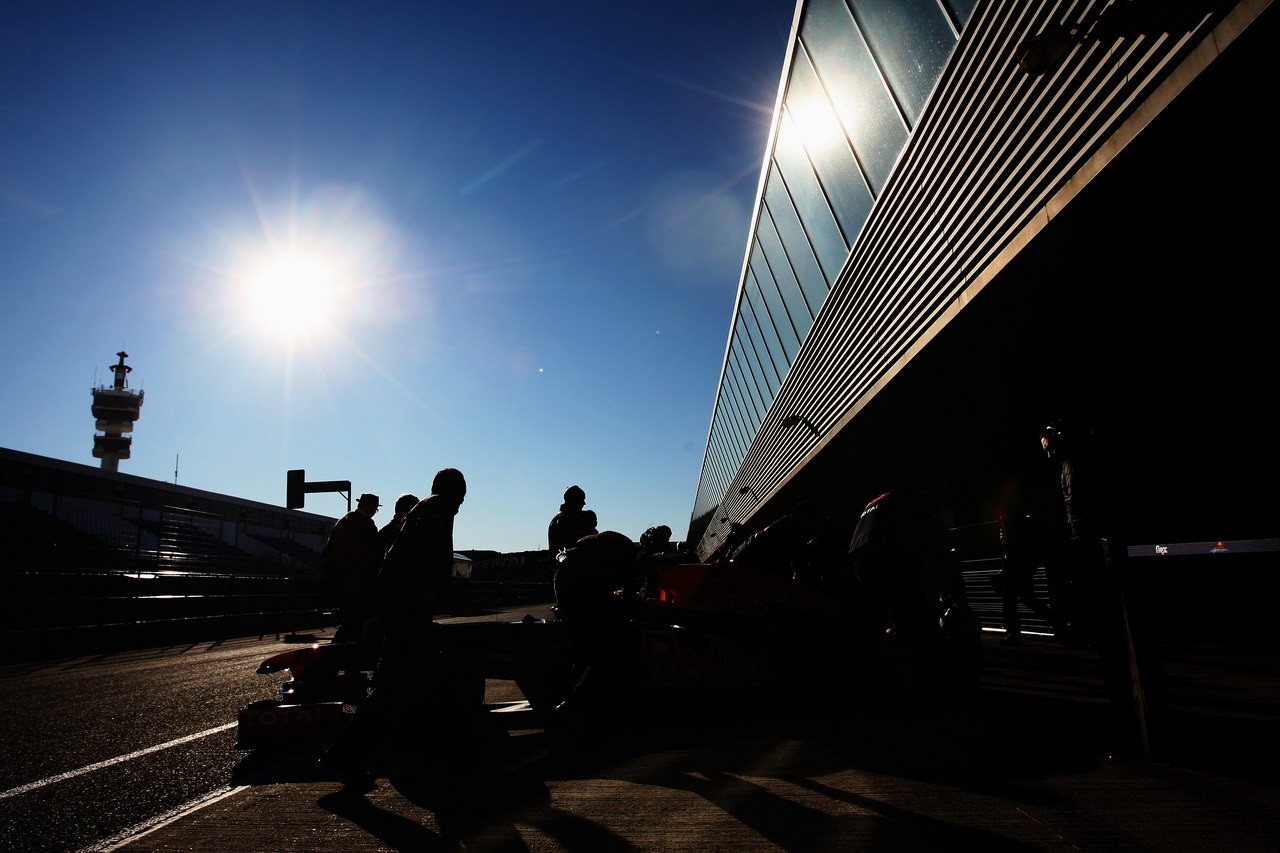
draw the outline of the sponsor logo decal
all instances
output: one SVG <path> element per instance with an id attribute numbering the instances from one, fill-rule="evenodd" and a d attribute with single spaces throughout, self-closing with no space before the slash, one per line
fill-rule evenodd
<path id="1" fill-rule="evenodd" d="M 342 717 L 342 705 L 338 703 L 319 703 L 300 705 L 287 705 L 246 708 L 240 711 L 238 720 L 241 735 L 272 731 L 313 731 L 334 728 L 340 724 Z"/>
<path id="2" fill-rule="evenodd" d="M 766 685 L 777 681 L 774 660 L 769 656 L 750 651 L 738 643 L 715 637 L 709 639 L 706 649 L 702 651 L 682 645 L 674 631 L 644 631 L 642 651 L 646 684 L 656 687 L 736 687 L 748 685 Z"/>

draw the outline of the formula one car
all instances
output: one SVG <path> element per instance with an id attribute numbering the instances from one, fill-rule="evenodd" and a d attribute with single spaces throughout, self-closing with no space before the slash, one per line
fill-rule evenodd
<path id="1" fill-rule="evenodd" d="M 964 604 L 935 596 L 908 619 L 901 598 L 893 599 L 897 613 L 867 596 L 843 595 L 781 572 L 742 561 L 652 567 L 648 598 L 626 589 L 636 575 L 634 549 L 620 534 L 599 534 L 597 543 L 584 542 L 562 555 L 555 582 L 558 618 L 546 621 L 527 616 L 520 622 L 447 623 L 433 626 L 440 646 L 463 675 L 442 686 L 491 729 L 567 731 L 592 740 L 640 726 L 886 702 L 898 703 L 958 695 L 975 686 L 980 670 L 977 620 Z M 254 703 L 239 713 L 238 747 L 319 746 L 344 724 L 344 706 L 358 706 L 368 693 L 380 650 L 365 643 L 316 645 L 272 656 L 259 667 L 259 673 L 291 672 L 277 700 Z M 514 680 L 525 702 L 484 705 L 484 679 Z"/>

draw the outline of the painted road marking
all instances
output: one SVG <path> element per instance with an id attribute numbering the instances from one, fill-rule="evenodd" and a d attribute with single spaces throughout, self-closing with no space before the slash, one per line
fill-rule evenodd
<path id="1" fill-rule="evenodd" d="M 0 793 L 0 800 L 25 793 L 48 785 L 131 760 L 135 758 L 209 736 L 235 727 L 238 723 L 232 722 L 127 754 L 52 776 L 5 791 Z"/>
<path id="2" fill-rule="evenodd" d="M 249 786 L 236 786 L 228 788 L 216 790 L 139 823 L 108 838 L 101 840 L 81 849 L 78 853 L 108 853 L 121 848 L 150 833 L 160 829 L 204 808 L 247 789 Z"/>

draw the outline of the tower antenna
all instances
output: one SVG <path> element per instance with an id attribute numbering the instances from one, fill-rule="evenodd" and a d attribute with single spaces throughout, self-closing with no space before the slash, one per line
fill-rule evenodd
<path id="1" fill-rule="evenodd" d="M 133 368 L 125 364 L 128 354 L 122 350 L 117 353 L 118 363 L 109 366 L 114 376 L 111 388 L 101 384 L 90 389 L 93 397 L 92 412 L 96 420 L 95 429 L 102 434 L 94 437 L 93 456 L 102 460 L 101 467 L 104 471 L 117 472 L 119 460 L 130 458 L 133 424 L 139 418 L 144 392 L 128 389 L 127 375 Z"/>

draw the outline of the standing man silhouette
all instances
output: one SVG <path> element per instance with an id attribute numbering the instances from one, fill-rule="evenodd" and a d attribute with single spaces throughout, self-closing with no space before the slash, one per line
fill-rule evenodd
<path id="1" fill-rule="evenodd" d="M 339 625 L 331 642 L 345 642 L 360 639 L 369 611 L 372 588 L 382 556 L 378 549 L 378 530 L 373 518 L 380 505 L 378 495 L 366 493 L 359 497 L 356 509 L 343 516 L 334 526 L 322 552 L 321 578 L 325 593 L 337 611 Z"/>
<path id="2" fill-rule="evenodd" d="M 431 494 L 411 508 L 392 547 L 384 559 L 375 590 L 377 610 L 385 625 L 385 645 L 373 680 L 377 686 L 320 759 L 321 766 L 337 774 L 349 788 L 365 791 L 374 788 L 374 776 L 367 771 L 365 761 L 384 738 L 425 740 L 426 749 L 413 759 L 432 762 L 448 761 L 451 751 L 467 746 L 457 734 L 469 709 L 459 671 L 438 642 L 433 614 L 449 611 L 447 587 L 453 567 L 453 520 L 465 498 L 467 484 L 461 472 L 452 468 L 439 471 L 433 480 Z"/>
<path id="3" fill-rule="evenodd" d="M 1060 419 L 1041 429 L 1040 444 L 1050 460 L 1060 465 L 1059 482 L 1069 537 L 1068 556 L 1074 580 L 1083 593 L 1084 605 L 1078 615 L 1085 618 L 1086 638 L 1097 648 L 1108 692 L 1116 710 L 1118 747 L 1137 745 L 1144 757 L 1158 756 L 1164 747 L 1167 707 L 1162 660 L 1145 605 L 1146 596 L 1127 561 L 1127 553 L 1108 500 L 1115 501 L 1116 483 L 1103 484 L 1104 472 L 1081 436 Z"/>
<path id="4" fill-rule="evenodd" d="M 548 528 L 548 540 L 550 556 L 553 561 L 560 551 L 571 546 L 584 536 L 595 534 L 597 522 L 595 513 L 584 509 L 586 499 L 584 490 L 575 484 L 565 489 L 560 510 L 552 519 Z"/>

